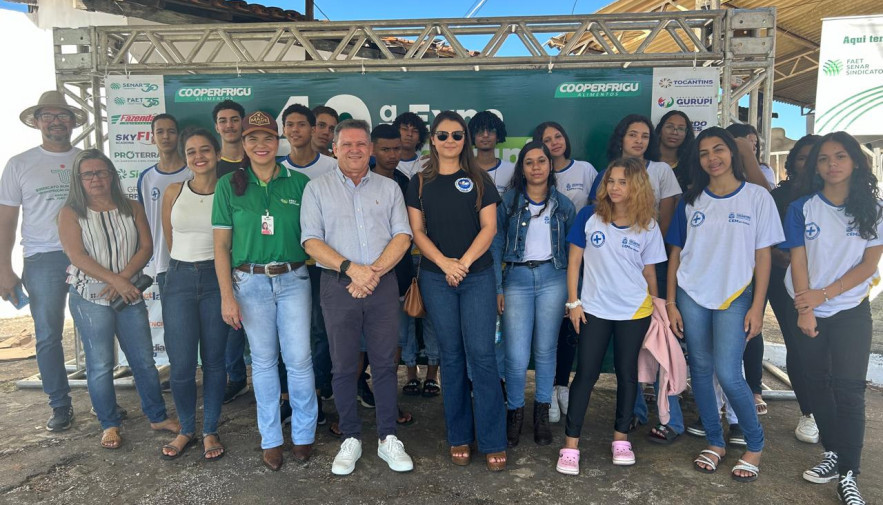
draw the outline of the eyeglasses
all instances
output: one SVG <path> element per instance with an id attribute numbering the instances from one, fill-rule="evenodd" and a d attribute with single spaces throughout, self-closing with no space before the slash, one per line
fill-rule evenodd
<path id="1" fill-rule="evenodd" d="M 79 175 L 80 179 L 89 181 L 97 177 L 97 178 L 102 179 L 106 179 L 110 177 L 111 173 L 110 171 L 105 169 L 106 170 L 101 170 L 82 172 Z"/>
<path id="2" fill-rule="evenodd" d="M 70 112 L 52 113 L 46 112 L 42 112 L 34 116 L 44 122 L 48 123 L 53 121 L 57 119 L 63 122 L 69 122 L 73 120 L 73 116 Z"/>
<path id="3" fill-rule="evenodd" d="M 668 124 L 667 124 L 662 128 L 665 130 L 670 133 L 685 134 L 686 132 L 686 128 L 684 127 L 676 127 L 672 125 Z"/>
<path id="4" fill-rule="evenodd" d="M 453 140 L 458 142 L 463 140 L 465 136 L 465 131 L 455 131 L 451 132 L 443 131 L 438 131 L 434 132 L 434 136 L 441 142 L 447 141 L 448 137 L 451 136 Z"/>

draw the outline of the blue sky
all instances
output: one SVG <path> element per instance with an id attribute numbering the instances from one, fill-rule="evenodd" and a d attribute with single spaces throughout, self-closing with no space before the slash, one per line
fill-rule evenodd
<path id="1" fill-rule="evenodd" d="M 315 14 L 317 19 L 329 19 L 334 21 L 372 19 L 455 18 L 465 16 L 477 4 L 477 0 L 450 0 L 432 1 L 412 0 L 408 1 L 322 0 L 315 3 L 317 7 Z M 613 0 L 485 0 L 476 17 L 557 15 L 582 14 L 593 13 Z M 780 116 L 773 119 L 773 127 L 784 127 L 790 138 L 797 139 L 805 133 L 805 118 L 800 115 L 800 108 L 775 102 L 773 110 Z M 257 0 L 253 2 L 304 12 L 304 0 Z M 4 8 L 25 11 L 27 6 L 0 0 L 0 8 Z M 747 106 L 747 100 L 742 105 Z"/>

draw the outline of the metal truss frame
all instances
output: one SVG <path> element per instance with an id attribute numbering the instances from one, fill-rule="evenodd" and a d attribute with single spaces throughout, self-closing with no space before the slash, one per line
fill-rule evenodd
<path id="1" fill-rule="evenodd" d="M 732 9 L 592 15 L 463 19 L 429 19 L 338 22 L 117 26 L 54 29 L 54 41 L 57 87 L 92 117 L 74 143 L 103 148 L 106 138 L 104 77 L 111 74 L 151 75 L 160 74 L 285 73 L 319 72 L 532 70 L 552 72 L 557 68 L 591 68 L 675 66 L 709 66 L 722 68 L 722 83 L 747 82 L 752 87 L 722 85 L 721 114 L 728 118 L 742 95 L 764 91 L 763 116 L 751 116 L 767 136 L 770 122 L 775 46 L 775 9 L 741 10 Z M 564 33 L 572 34 L 564 47 L 556 51 L 540 40 Z M 590 35 L 594 43 L 590 50 L 574 54 L 582 35 Z M 481 47 L 481 51 L 470 51 L 466 47 Z"/>

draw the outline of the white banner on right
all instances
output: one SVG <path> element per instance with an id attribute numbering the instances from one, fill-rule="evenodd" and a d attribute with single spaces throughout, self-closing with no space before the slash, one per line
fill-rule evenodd
<path id="1" fill-rule="evenodd" d="M 823 19 L 817 88 L 815 125 L 816 133 L 821 135 L 834 131 L 844 130 L 853 135 L 883 135 L 883 122 L 879 119 L 883 110 L 883 15 L 856 17 Z"/>

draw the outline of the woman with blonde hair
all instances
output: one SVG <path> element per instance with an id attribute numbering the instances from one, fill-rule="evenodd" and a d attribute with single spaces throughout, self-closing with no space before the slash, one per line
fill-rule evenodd
<path id="1" fill-rule="evenodd" d="M 592 390 L 600 374 L 603 359 L 612 335 L 617 383 L 617 404 L 612 446 L 613 465 L 631 465 L 636 462 L 628 436 L 633 407 L 638 390 L 637 360 L 640 349 L 649 327 L 652 310 L 652 297 L 657 295 L 655 264 L 665 260 L 665 249 L 656 216 L 656 205 L 652 187 L 642 160 L 635 158 L 621 158 L 613 161 L 604 173 L 596 205 L 587 207 L 580 211 L 568 235 L 570 246 L 567 275 L 568 291 L 568 317 L 579 334 L 577 368 L 570 392 L 565 431 L 565 446 L 559 452 L 557 471 L 574 476 L 579 473 L 579 438 Z M 584 278 L 581 296 L 577 298 L 577 288 L 581 264 Z"/>

